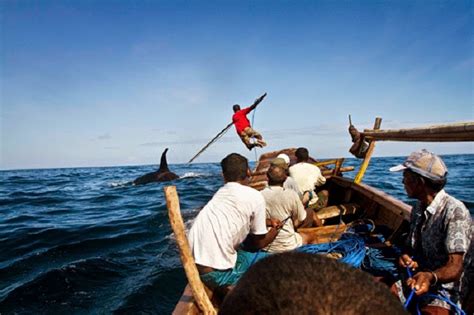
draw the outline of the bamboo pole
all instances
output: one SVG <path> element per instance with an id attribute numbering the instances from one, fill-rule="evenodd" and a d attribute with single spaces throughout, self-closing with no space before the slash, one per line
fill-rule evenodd
<path id="1" fill-rule="evenodd" d="M 175 235 L 180 253 L 180 257 L 190 286 L 199 309 L 205 314 L 217 314 L 206 292 L 203 284 L 200 279 L 198 271 L 194 261 L 188 241 L 186 236 L 184 224 L 180 210 L 179 198 L 175 186 L 166 186 L 164 189 L 168 211 L 168 214 L 172 229 Z"/>
<path id="2" fill-rule="evenodd" d="M 221 137 L 233 124 L 233 122 L 231 122 L 223 129 L 212 139 L 197 153 L 188 161 L 188 164 L 192 163 L 194 160 L 195 159 L 211 145 Z"/>
<path id="3" fill-rule="evenodd" d="M 355 178 L 354 181 L 355 183 L 359 183 L 361 182 L 364 175 L 368 166 L 373 152 L 375 147 L 375 140 L 372 140 L 370 143 L 358 173 Z M 376 130 L 380 129 L 382 118 L 378 117 L 377 117 L 374 124 L 374 128 L 372 129 Z"/>
<path id="4" fill-rule="evenodd" d="M 450 124 L 424 127 L 403 129 L 383 130 L 365 130 L 362 134 L 366 140 L 391 141 L 412 141 L 435 142 L 470 141 L 474 141 L 474 122 L 466 122 L 462 123 Z"/>

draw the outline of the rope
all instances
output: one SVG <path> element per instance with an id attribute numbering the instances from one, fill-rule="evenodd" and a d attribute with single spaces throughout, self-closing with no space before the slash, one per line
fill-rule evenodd
<path id="1" fill-rule="evenodd" d="M 339 241 L 329 243 L 313 244 L 304 245 L 296 249 L 297 251 L 301 252 L 317 254 L 328 253 L 338 253 L 343 256 L 338 260 L 357 268 L 361 266 L 365 256 L 366 251 L 365 246 L 363 239 L 358 236 L 354 234 L 344 234 Z"/>
<path id="2" fill-rule="evenodd" d="M 257 108 L 256 107 L 253 111 L 252 116 L 252 127 L 254 127 L 254 119 Z M 257 150 L 256 146 L 252 149 L 254 149 L 255 159 L 255 163 L 257 163 L 257 158 L 258 158 L 257 154 Z"/>
<path id="3" fill-rule="evenodd" d="M 426 293 L 419 297 L 419 299 L 427 298 L 438 299 L 445 302 L 451 306 L 453 307 L 456 312 L 456 314 L 465 315 L 467 314 L 457 305 L 457 304 L 453 302 L 448 298 L 444 296 L 428 293 Z M 410 293 L 404 305 L 405 310 L 409 305 L 415 294 L 415 289 L 413 288 Z M 406 269 L 408 277 L 411 278 L 413 276 L 411 271 L 408 266 Z M 419 302 L 417 302 L 416 305 L 417 314 L 421 314 L 421 312 L 419 306 Z"/>

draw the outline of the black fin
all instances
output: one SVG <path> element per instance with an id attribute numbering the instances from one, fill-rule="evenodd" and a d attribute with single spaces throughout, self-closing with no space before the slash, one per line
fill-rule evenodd
<path id="1" fill-rule="evenodd" d="M 168 148 L 166 148 L 163 152 L 161 156 L 160 166 L 158 172 L 169 172 L 169 170 L 167 162 L 166 154 L 168 150 Z"/>

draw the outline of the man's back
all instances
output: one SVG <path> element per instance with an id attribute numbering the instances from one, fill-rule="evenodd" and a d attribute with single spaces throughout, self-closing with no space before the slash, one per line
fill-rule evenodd
<path id="1" fill-rule="evenodd" d="M 259 192 L 254 189 L 235 182 L 229 182 L 219 189 L 205 207 L 201 210 L 189 232 L 188 238 L 196 263 L 201 265 L 210 267 L 221 270 L 229 269 L 234 267 L 237 255 L 235 248 L 242 242 L 249 233 L 256 234 L 264 234 L 267 232 L 265 224 L 265 203 L 263 198 Z"/>
<path id="2" fill-rule="evenodd" d="M 301 162 L 294 165 L 289 168 L 290 177 L 294 178 L 298 185 L 301 193 L 308 191 L 314 190 L 315 186 L 320 186 L 324 184 L 327 180 L 322 175 L 320 169 L 316 166 L 306 162 Z"/>
<path id="3" fill-rule="evenodd" d="M 250 111 L 249 107 L 242 109 L 233 114 L 232 119 L 233 122 L 235 126 L 237 133 L 240 134 L 245 128 L 250 126 L 250 122 L 246 116 Z"/>
<path id="4" fill-rule="evenodd" d="M 290 217 L 280 231 L 273 242 L 265 248 L 266 251 L 273 252 L 279 252 L 293 249 L 302 245 L 302 238 L 295 232 L 294 223 L 297 219 L 301 223 L 306 217 L 306 212 L 296 192 L 285 189 L 279 186 L 269 186 L 261 192 L 265 200 L 266 206 L 266 212 L 267 218 L 280 219 L 278 220 L 283 221 Z"/>

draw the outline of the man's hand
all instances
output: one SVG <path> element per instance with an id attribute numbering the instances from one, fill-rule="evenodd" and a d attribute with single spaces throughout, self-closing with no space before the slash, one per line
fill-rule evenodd
<path id="1" fill-rule="evenodd" d="M 266 219 L 266 225 L 277 229 L 281 227 L 282 226 L 282 222 L 278 219 L 270 218 L 271 219 Z"/>
<path id="2" fill-rule="evenodd" d="M 434 277 L 432 273 L 430 272 L 419 272 L 412 277 L 414 278 L 410 278 L 406 281 L 407 285 L 411 287 L 411 289 L 415 289 L 416 296 L 417 295 L 421 295 L 427 292 L 428 292 L 430 286 Z"/>
<path id="3" fill-rule="evenodd" d="M 406 254 L 403 254 L 399 259 L 399 264 L 400 266 L 405 268 L 408 267 L 412 270 L 414 270 L 418 268 L 418 263 L 410 258 L 411 257 Z"/>
<path id="4" fill-rule="evenodd" d="M 266 97 L 267 93 L 264 93 L 264 94 L 255 100 L 253 105 L 255 106 L 257 105 Z"/>

